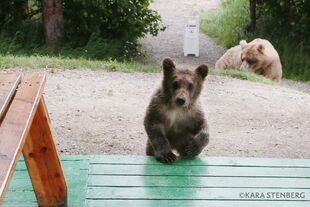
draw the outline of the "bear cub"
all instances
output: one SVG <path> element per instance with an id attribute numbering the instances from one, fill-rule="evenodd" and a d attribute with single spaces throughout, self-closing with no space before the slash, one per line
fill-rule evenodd
<path id="1" fill-rule="evenodd" d="M 208 65 L 202 65 L 193 71 L 187 69 L 185 70 L 177 69 L 174 63 L 169 57 L 163 60 L 163 73 L 164 75 L 161 87 L 155 92 L 147 109 L 144 121 L 145 128 L 148 138 L 146 149 L 146 154 L 154 157 L 159 161 L 163 163 L 171 163 L 175 161 L 177 157 L 172 150 L 176 150 L 180 156 L 190 157 L 194 157 L 200 154 L 201 152 L 209 142 L 209 132 L 208 127 L 203 110 L 198 99 L 203 86 L 204 80 L 208 73 Z"/>

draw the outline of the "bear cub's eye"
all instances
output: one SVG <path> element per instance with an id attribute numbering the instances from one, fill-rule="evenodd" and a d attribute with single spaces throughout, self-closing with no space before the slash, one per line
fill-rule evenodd
<path id="1" fill-rule="evenodd" d="M 178 82 L 173 82 L 172 86 L 173 88 L 173 90 L 177 90 L 180 86 Z"/>
<path id="2" fill-rule="evenodd" d="M 194 86 L 193 85 L 191 82 L 188 86 L 188 90 L 191 91 L 192 91 Z"/>

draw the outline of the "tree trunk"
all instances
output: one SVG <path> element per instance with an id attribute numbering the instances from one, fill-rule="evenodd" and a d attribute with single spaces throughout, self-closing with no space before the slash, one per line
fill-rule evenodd
<path id="1" fill-rule="evenodd" d="M 24 12 L 24 17 L 27 18 L 28 18 L 29 12 L 29 1 L 28 0 L 24 0 L 23 6 Z"/>
<path id="2" fill-rule="evenodd" d="M 43 12 L 42 10 L 43 22 L 44 32 L 45 42 L 50 49 L 54 52 L 58 52 L 62 45 L 64 37 L 64 27 L 62 9 L 62 0 L 42 0 L 42 6 Z"/>
<path id="3" fill-rule="evenodd" d="M 249 0 L 250 2 L 249 6 L 250 14 L 250 23 L 247 25 L 246 30 L 248 32 L 253 32 L 255 30 L 256 26 L 256 0 Z"/>

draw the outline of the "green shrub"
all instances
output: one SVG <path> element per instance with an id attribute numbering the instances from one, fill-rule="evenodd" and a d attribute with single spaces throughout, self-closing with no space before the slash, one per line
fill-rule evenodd
<path id="1" fill-rule="evenodd" d="M 94 36 L 104 39 L 116 39 L 121 41 L 127 48 L 132 43 L 136 43 L 137 39 L 143 37 L 145 34 L 150 33 L 156 36 L 159 30 L 163 29 L 160 20 L 160 16 L 154 11 L 149 9 L 149 0 L 91 0 L 87 1 L 83 0 L 64 0 L 64 14 L 66 33 L 66 39 L 78 46 L 82 46 L 88 43 L 89 40 Z"/>
<path id="2" fill-rule="evenodd" d="M 89 58 L 103 59 L 106 58 L 129 59 L 140 54 L 138 39 L 144 36 L 148 33 L 152 35 L 157 35 L 159 31 L 165 29 L 161 22 L 161 18 L 157 13 L 149 8 L 150 0 L 63 0 L 63 10 L 65 29 L 65 42 L 60 54 L 66 56 L 79 56 Z M 49 51 L 44 47 L 41 13 L 41 5 L 39 0 L 30 0 L 31 14 L 27 20 L 22 20 L 19 25 L 12 24 L 11 20 L 5 20 L 7 25 L 14 25 L 9 31 L 6 27 L 1 27 L 0 40 L 0 52 L 5 53 L 24 53 L 29 54 L 36 53 L 45 54 Z M 7 12 L 0 7 L 0 15 Z M 19 2 L 15 0 L 12 2 Z M 8 0 L 3 1 L 8 2 Z"/>

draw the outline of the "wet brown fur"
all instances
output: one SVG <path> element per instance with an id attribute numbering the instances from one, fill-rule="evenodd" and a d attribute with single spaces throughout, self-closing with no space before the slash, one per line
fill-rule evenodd
<path id="1" fill-rule="evenodd" d="M 203 111 L 198 100 L 203 84 L 204 80 L 208 73 L 208 65 L 200 65 L 196 70 L 181 70 L 176 68 L 172 60 L 167 57 L 163 62 L 163 68 L 164 76 L 161 87 L 156 91 L 152 98 L 147 110 L 144 122 L 145 127 L 148 137 L 146 152 L 147 155 L 155 156 L 160 161 L 166 163 L 170 163 L 176 160 L 176 155 L 171 151 L 175 149 L 182 156 L 193 157 L 198 155 L 209 142 L 209 135 L 207 123 L 204 117 Z M 180 97 L 184 97 L 185 101 L 184 105 L 180 106 L 176 104 L 176 100 Z"/>

